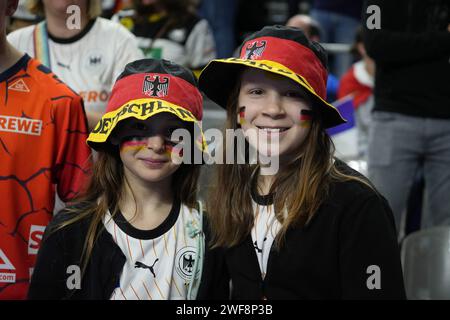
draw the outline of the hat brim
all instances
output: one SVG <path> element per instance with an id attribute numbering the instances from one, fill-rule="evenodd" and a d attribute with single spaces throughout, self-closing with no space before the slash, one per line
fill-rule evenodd
<path id="1" fill-rule="evenodd" d="M 295 73 L 283 65 L 273 61 L 267 60 L 250 60 L 234 58 L 220 59 L 212 60 L 203 70 L 199 78 L 199 88 L 212 100 L 224 108 L 227 106 L 229 95 L 235 85 L 240 71 L 245 67 L 249 67 L 263 70 L 284 76 L 292 80 L 305 88 L 318 112 L 321 114 L 325 128 L 330 128 L 347 122 L 335 107 L 324 100 L 317 94 L 309 83 L 300 75 Z"/>
<path id="2" fill-rule="evenodd" d="M 125 104 L 113 111 L 104 114 L 96 126 L 91 132 L 87 140 L 87 144 L 96 151 L 102 150 L 111 146 L 110 138 L 112 133 L 119 123 L 129 119 L 146 120 L 157 114 L 164 113 L 171 113 L 183 121 L 193 123 L 198 126 L 201 136 L 201 141 L 196 142 L 197 145 L 202 151 L 207 152 L 207 146 L 201 126 L 199 122 L 190 111 L 182 107 L 163 100 L 151 98 L 143 98 L 129 101 Z"/>

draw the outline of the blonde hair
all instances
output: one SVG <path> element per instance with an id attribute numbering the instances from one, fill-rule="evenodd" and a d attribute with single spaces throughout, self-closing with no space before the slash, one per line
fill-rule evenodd
<path id="1" fill-rule="evenodd" d="M 102 13 L 101 0 L 86 0 L 88 5 L 88 15 L 89 19 L 95 18 L 101 15 Z M 39 16 L 44 17 L 45 15 L 43 0 L 28 0 L 27 5 L 27 6 L 31 13 L 32 13 Z"/>

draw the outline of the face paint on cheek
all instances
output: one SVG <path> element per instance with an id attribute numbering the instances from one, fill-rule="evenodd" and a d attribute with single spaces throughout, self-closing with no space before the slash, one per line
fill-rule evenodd
<path id="1" fill-rule="evenodd" d="M 306 109 L 302 109 L 300 112 L 300 125 L 303 127 L 309 127 L 311 124 L 313 113 L 311 110 Z"/>
<path id="2" fill-rule="evenodd" d="M 183 157 L 183 149 L 182 147 L 177 145 L 173 146 L 171 145 L 167 145 L 165 149 L 165 155 L 171 158 L 171 159 L 174 157 L 179 159 Z"/>
<path id="3" fill-rule="evenodd" d="M 245 118 L 245 106 L 239 108 L 239 124 L 242 125 L 246 123 Z"/>
<path id="4" fill-rule="evenodd" d="M 147 141 L 145 140 L 129 140 L 131 141 L 126 141 L 121 144 L 120 148 L 120 152 L 122 152 L 139 151 L 139 150 L 147 148 Z"/>
<path id="5" fill-rule="evenodd" d="M 198 148 L 203 151 L 207 149 L 207 145 L 206 140 L 205 140 L 203 135 L 201 134 L 195 139 L 195 143 Z"/>

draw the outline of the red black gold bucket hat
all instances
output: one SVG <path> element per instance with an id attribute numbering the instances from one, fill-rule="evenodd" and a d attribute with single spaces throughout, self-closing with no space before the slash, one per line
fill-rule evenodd
<path id="1" fill-rule="evenodd" d="M 240 58 L 233 58 L 212 60 L 204 69 L 200 75 L 199 82 L 199 88 L 213 101 L 225 108 L 230 94 L 236 84 L 239 73 L 244 67 L 256 68 L 284 76 L 289 78 L 303 87 L 311 98 L 314 107 L 319 113 L 326 129 L 346 122 L 337 109 L 326 101 L 327 65 L 327 56 L 325 51 L 318 43 L 309 40 L 301 30 L 284 26 L 268 26 L 254 33 L 245 39 L 240 48 Z"/>
<path id="2" fill-rule="evenodd" d="M 201 128 L 201 123 L 203 108 L 203 100 L 194 75 L 191 71 L 181 66 L 166 60 L 148 59 L 143 59 L 129 63 L 115 82 L 107 107 L 106 112 L 90 134 L 87 140 L 88 145 L 96 150 L 107 148 L 111 145 L 110 137 L 115 128 L 123 121 L 138 120 L 145 120 L 157 114 L 165 112 L 171 113 L 183 121 L 197 124 L 201 134 L 197 143 L 201 150 L 206 151 L 206 145 Z"/>

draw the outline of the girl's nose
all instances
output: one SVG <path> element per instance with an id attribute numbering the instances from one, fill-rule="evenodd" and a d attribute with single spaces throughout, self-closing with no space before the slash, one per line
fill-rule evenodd
<path id="1" fill-rule="evenodd" d="M 151 149 L 156 153 L 160 153 L 164 152 L 165 148 L 164 138 L 162 136 L 158 135 L 150 137 L 147 140 L 147 148 Z"/>
<path id="2" fill-rule="evenodd" d="M 263 114 L 272 118 L 277 118 L 277 117 L 285 115 L 285 111 L 283 107 L 282 96 L 277 92 L 272 92 L 272 93 L 268 95 L 268 98 L 263 107 Z"/>

